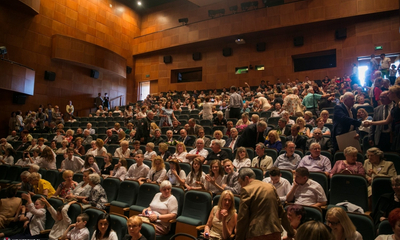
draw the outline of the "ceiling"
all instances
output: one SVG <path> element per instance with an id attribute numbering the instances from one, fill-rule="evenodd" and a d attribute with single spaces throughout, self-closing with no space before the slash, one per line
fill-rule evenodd
<path id="1" fill-rule="evenodd" d="M 143 5 L 139 6 L 137 3 L 139 0 L 116 0 L 116 1 L 121 3 L 129 7 L 141 15 L 150 9 L 167 3 L 175 1 L 176 0 L 140 0 Z M 224 1 L 222 0 L 186 0 L 188 1 L 200 7 L 201 7 L 219 2 Z"/>
<path id="2" fill-rule="evenodd" d="M 142 4 L 140 7 L 137 3 L 139 1 L 137 0 L 114 0 L 121 3 L 129 7 L 139 14 L 143 14 L 144 13 L 150 9 L 158 6 L 164 4 L 175 1 L 176 0 L 140 0 Z"/>

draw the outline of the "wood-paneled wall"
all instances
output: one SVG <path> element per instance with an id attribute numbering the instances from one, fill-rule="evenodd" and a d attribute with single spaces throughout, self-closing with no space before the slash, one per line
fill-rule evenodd
<path id="1" fill-rule="evenodd" d="M 387 13 L 321 23 L 316 23 L 268 31 L 251 35 L 248 38 L 244 37 L 247 44 L 241 45 L 234 44 L 234 39 L 226 39 L 212 40 L 201 43 L 177 47 L 162 51 L 140 55 L 136 57 L 135 77 L 137 81 L 146 79 L 146 75 L 150 75 L 149 79 L 158 79 L 159 91 L 178 90 L 209 89 L 227 87 L 232 85 L 243 86 L 245 81 L 252 85 L 258 85 L 262 79 L 274 82 L 279 78 L 284 81 L 288 78 L 292 79 L 299 78 L 301 82 L 307 75 L 312 79 L 321 79 L 326 76 L 342 76 L 346 74 L 350 75 L 352 70 L 352 63 L 357 62 L 357 56 L 367 56 L 373 53 L 378 54 L 385 52 L 400 52 L 399 21 L 398 12 L 393 11 Z M 328 50 L 336 48 L 337 60 L 337 67 L 310 71 L 299 72 L 295 73 L 293 69 L 292 55 Z M 192 68 L 195 67 L 202 67 L 203 73 L 203 82 L 170 84 L 171 69 Z M 235 67 L 265 65 L 265 71 L 250 70 L 247 74 L 235 75 Z M 335 30 L 340 27 L 347 27 L 347 38 L 343 40 L 335 40 Z M 304 36 L 304 45 L 300 47 L 293 47 L 293 36 Z M 266 42 L 266 52 L 256 52 L 257 42 Z M 232 57 L 224 57 L 221 50 L 226 47 L 231 47 L 233 51 Z M 195 52 L 202 52 L 202 61 L 194 61 L 191 54 Z M 172 64 L 164 64 L 163 55 L 171 55 L 173 60 Z M 375 51 L 374 46 L 383 46 L 383 50 Z"/>
<path id="2" fill-rule="evenodd" d="M 103 94 L 107 92 L 111 98 L 121 95 L 128 96 L 127 87 L 134 82 L 134 74 L 127 74 L 127 79 L 101 71 L 99 79 L 90 78 L 90 69 L 69 64 L 63 61 L 51 60 L 52 35 L 59 34 L 68 36 L 103 47 L 124 57 L 127 61 L 127 65 L 133 67 L 132 48 L 132 39 L 140 34 L 140 15 L 113 0 L 41 0 L 39 15 L 34 16 L 21 12 L 17 9 L 6 7 L 0 4 L 0 45 L 7 47 L 9 59 L 33 68 L 36 72 L 34 96 L 29 96 L 26 105 L 12 105 L 12 93 L 1 90 L 0 124 L 5 127 L 0 127 L 0 135 L 5 136 L 9 117 L 12 111 L 19 109 L 25 111 L 36 108 L 41 104 L 47 105 L 49 103 L 60 105 L 60 109 L 64 111 L 68 100 L 72 100 L 75 107 L 81 115 L 87 115 L 93 104 L 93 99 L 99 91 Z M 45 70 L 56 72 L 56 78 L 54 82 L 44 81 L 44 74 Z"/>

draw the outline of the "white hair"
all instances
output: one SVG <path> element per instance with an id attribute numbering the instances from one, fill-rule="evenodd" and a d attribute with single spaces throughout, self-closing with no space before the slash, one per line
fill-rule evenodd
<path id="1" fill-rule="evenodd" d="M 160 186 L 160 190 L 166 187 L 172 188 L 172 184 L 167 180 L 165 180 L 161 182 Z"/>
<path id="2" fill-rule="evenodd" d="M 343 101 L 344 101 L 350 97 L 354 97 L 354 94 L 351 92 L 347 92 L 345 93 L 344 93 L 343 97 Z"/>
<path id="3" fill-rule="evenodd" d="M 93 173 L 89 175 L 89 181 L 96 185 L 100 183 L 101 179 L 100 181 L 100 177 L 97 173 Z"/>

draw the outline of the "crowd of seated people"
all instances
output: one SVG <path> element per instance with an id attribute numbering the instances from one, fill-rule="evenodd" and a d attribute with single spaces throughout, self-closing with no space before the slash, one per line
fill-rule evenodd
<path id="1" fill-rule="evenodd" d="M 323 172 L 328 178 L 336 174 L 351 174 L 365 177 L 369 185 L 369 196 L 372 196 L 371 183 L 376 176 L 396 177 L 397 173 L 393 162 L 385 161 L 384 153 L 378 148 L 364 145 L 368 158 L 362 163 L 357 161 L 358 150 L 351 146 L 344 149 L 344 158 L 335 162 L 320 151 L 327 151 L 333 156 L 336 151 L 331 141 L 332 129 L 330 125 L 335 123 L 335 119 L 328 110 L 317 109 L 322 99 L 331 109 L 342 102 L 341 96 L 346 92 L 351 92 L 356 96 L 358 107 L 367 106 L 369 94 L 356 84 L 352 85 L 348 81 L 338 82 L 335 76 L 332 81 L 324 80 L 321 86 L 309 80 L 302 82 L 297 81 L 267 85 L 263 82 L 255 88 L 238 88 L 237 92 L 242 98 L 244 103 L 240 113 L 241 119 L 229 118 L 229 101 L 232 90 L 210 91 L 208 95 L 186 92 L 184 100 L 176 91 L 150 95 L 141 103 L 105 113 L 101 106 L 95 114 L 86 119 L 92 122 L 85 123 L 86 129 L 72 129 L 67 121 L 60 121 L 58 113 L 51 118 L 47 114 L 43 120 L 31 112 L 25 119 L 26 124 L 10 129 L 10 135 L 0 141 L 1 151 L 0 164 L 27 166 L 36 166 L 48 170 L 56 170 L 63 172 L 64 181 L 58 186 L 53 186 L 36 172 L 30 173 L 25 184 L 31 193 L 38 193 L 49 197 L 53 195 L 66 199 L 77 201 L 84 205 L 104 209 L 107 202 L 107 195 L 100 183 L 100 179 L 110 177 L 126 180 L 161 184 L 167 179 L 170 185 L 192 190 L 206 190 L 214 194 L 220 194 L 228 190 L 234 194 L 240 194 L 240 186 L 237 180 L 237 172 L 244 167 L 261 168 L 263 175 L 269 171 L 269 176 L 264 181 L 274 185 L 282 202 L 292 202 L 296 204 L 320 207 L 328 204 L 326 194 L 320 184 L 310 178 L 310 172 Z M 253 146 L 254 157 L 250 158 L 248 150 L 240 144 L 251 139 L 238 140 L 243 136 L 250 137 L 243 132 L 254 126 L 257 129 L 274 117 L 279 118 L 275 125 L 269 123 L 266 129 L 253 137 L 258 140 L 261 133 L 263 140 Z M 280 176 L 280 170 L 291 170 L 294 175 L 293 186 Z M 102 134 L 98 132 L 97 122 L 103 121 L 115 123 Z M 366 122 L 370 121 L 368 114 L 364 109 L 360 108 L 357 113 L 358 121 Z M 83 172 L 83 180 L 80 184 L 72 180 L 73 174 Z M 392 96 L 398 94 L 399 79 L 389 91 Z M 190 164 L 191 171 L 187 173 L 180 167 L 181 163 Z M 372 131 L 366 123 L 356 130 L 368 132 Z M 169 227 L 161 224 L 158 233 L 165 233 Z M 14 118 L 18 121 L 24 118 L 18 110 Z M 213 212 L 220 220 L 226 218 L 221 212 Z M 315 98 L 319 99 L 317 106 L 309 107 Z M 270 156 L 266 149 L 275 150 L 276 156 Z M 57 169 L 56 158 L 62 158 L 61 166 Z M 209 172 L 203 172 L 203 165 L 209 165 Z M 134 159 L 135 163 L 129 166 L 126 159 Z M 101 167 L 95 160 L 99 157 L 103 160 Z M 225 229 L 220 229 L 220 235 L 226 236 Z M 117 144 L 120 146 L 111 150 L 109 146 Z M 378 81 L 374 88 L 381 86 Z M 150 134 L 144 137 L 145 130 Z M 56 108 L 49 111 L 59 112 Z M 397 116 L 391 116 L 394 122 Z M 190 117 L 180 118 L 186 114 Z M 16 153 L 23 152 L 22 156 Z M 310 99 L 310 94 L 315 97 Z"/>

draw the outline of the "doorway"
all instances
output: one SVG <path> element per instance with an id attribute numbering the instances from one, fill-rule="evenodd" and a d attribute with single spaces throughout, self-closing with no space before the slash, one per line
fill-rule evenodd
<path id="1" fill-rule="evenodd" d="M 143 82 L 139 82 L 139 86 L 138 91 L 139 91 L 138 95 L 139 101 L 143 101 L 150 93 L 150 81 L 147 81 Z"/>
<path id="2" fill-rule="evenodd" d="M 366 84 L 366 78 L 368 73 L 369 75 L 369 66 L 371 58 L 370 56 L 361 56 L 363 57 L 358 57 L 358 76 L 361 86 L 365 86 Z M 391 54 L 386 54 L 386 57 L 389 57 L 391 60 L 391 65 L 395 65 L 397 70 L 398 70 L 397 67 L 399 66 L 400 62 L 400 54 L 398 53 L 389 53 Z M 379 55 L 375 55 L 376 59 L 379 63 L 380 60 Z M 396 76 L 396 78 L 400 76 L 399 71 L 397 71 Z"/>

